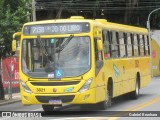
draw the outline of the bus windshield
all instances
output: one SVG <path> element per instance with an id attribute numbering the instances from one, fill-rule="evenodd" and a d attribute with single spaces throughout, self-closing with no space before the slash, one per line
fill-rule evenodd
<path id="1" fill-rule="evenodd" d="M 22 43 L 22 69 L 24 73 L 32 77 L 56 79 L 56 78 L 69 77 L 74 77 L 79 76 L 87 72 L 90 68 L 90 42 L 90 38 L 86 36 L 80 37 L 78 37 L 71 35 L 69 37 L 57 38 L 40 38 L 40 36 L 34 39 L 24 39 Z"/>

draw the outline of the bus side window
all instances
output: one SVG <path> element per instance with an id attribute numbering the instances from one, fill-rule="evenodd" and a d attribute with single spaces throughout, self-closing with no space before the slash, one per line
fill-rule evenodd
<path id="1" fill-rule="evenodd" d="M 135 34 L 133 35 L 133 39 L 134 43 L 133 41 L 134 47 L 134 56 L 139 56 L 138 48 L 138 44 L 137 35 Z"/>
<path id="2" fill-rule="evenodd" d="M 143 38 L 144 36 L 145 49 L 145 55 L 150 55 L 150 54 L 149 41 L 148 36 L 144 35 Z"/>
<path id="3" fill-rule="evenodd" d="M 143 36 L 141 35 L 139 35 L 139 46 L 140 52 L 140 56 L 144 56 L 144 43 Z"/>
<path id="4" fill-rule="evenodd" d="M 126 37 L 127 43 L 127 51 L 128 57 L 131 57 L 133 55 L 132 52 L 133 54 L 132 49 L 131 36 L 130 32 L 129 34 L 128 32 L 126 35 L 127 39 Z"/>
<path id="5" fill-rule="evenodd" d="M 103 30 L 102 34 L 103 32 L 103 43 L 104 53 L 104 57 L 105 59 L 110 58 L 110 47 L 109 36 L 109 32 L 105 30 Z"/>
<path id="6" fill-rule="evenodd" d="M 119 49 L 118 44 L 117 35 L 115 31 L 112 31 L 111 34 L 112 45 L 111 48 L 112 58 L 116 58 L 119 57 Z"/>
<path id="7" fill-rule="evenodd" d="M 124 39 L 125 48 L 125 52 L 126 58 L 128 56 L 127 43 L 127 34 L 125 33 L 123 33 Z"/>
<path id="8" fill-rule="evenodd" d="M 120 57 L 126 57 L 125 43 L 124 40 L 124 33 L 120 32 L 119 33 L 119 37 L 120 51 Z"/>

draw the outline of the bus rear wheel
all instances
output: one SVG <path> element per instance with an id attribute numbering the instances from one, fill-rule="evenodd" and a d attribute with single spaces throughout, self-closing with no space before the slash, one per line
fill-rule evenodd
<path id="1" fill-rule="evenodd" d="M 130 93 L 130 97 L 133 99 L 138 99 L 139 95 L 140 84 L 139 77 L 137 77 L 136 82 L 135 91 L 134 91 Z"/>
<path id="2" fill-rule="evenodd" d="M 52 111 L 54 110 L 54 106 L 52 105 L 42 105 L 42 107 L 45 112 Z"/>

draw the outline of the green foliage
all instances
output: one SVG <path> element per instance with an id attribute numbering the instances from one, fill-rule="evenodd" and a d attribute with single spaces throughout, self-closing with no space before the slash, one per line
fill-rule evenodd
<path id="1" fill-rule="evenodd" d="M 13 33 L 20 31 L 24 23 L 29 21 L 30 19 L 31 7 L 31 0 L 1 0 L 0 3 L 0 36 L 0 47 L 1 45 L 5 46 L 5 48 L 4 50 L 0 49 L 0 58 L 3 55 L 9 55 L 11 52 L 11 42 L 13 38 L 12 37 Z"/>

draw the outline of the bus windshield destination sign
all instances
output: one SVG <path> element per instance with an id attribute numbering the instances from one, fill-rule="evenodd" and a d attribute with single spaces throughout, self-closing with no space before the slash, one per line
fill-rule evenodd
<path id="1" fill-rule="evenodd" d="M 37 35 L 41 34 L 42 35 L 57 34 L 70 34 L 77 33 L 88 32 L 90 31 L 90 27 L 89 23 L 54 23 L 52 24 L 51 22 L 50 24 L 46 24 L 32 25 L 28 25 L 24 27 L 23 32 L 24 35 Z"/>

